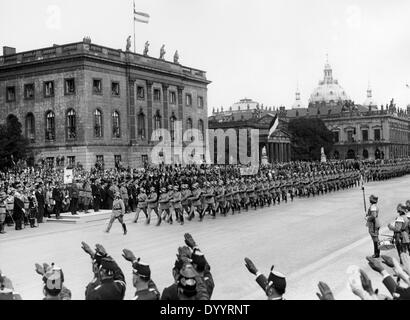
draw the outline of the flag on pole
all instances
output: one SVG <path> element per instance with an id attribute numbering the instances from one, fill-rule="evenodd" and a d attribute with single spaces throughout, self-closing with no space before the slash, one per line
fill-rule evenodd
<path id="1" fill-rule="evenodd" d="M 276 131 L 277 128 L 279 123 L 279 118 L 277 113 L 274 118 L 272 120 L 270 124 L 268 138 L 270 138 L 272 134 Z"/>
<path id="2" fill-rule="evenodd" d="M 134 19 L 135 21 L 148 24 L 150 16 L 146 13 L 136 11 L 134 7 Z"/>

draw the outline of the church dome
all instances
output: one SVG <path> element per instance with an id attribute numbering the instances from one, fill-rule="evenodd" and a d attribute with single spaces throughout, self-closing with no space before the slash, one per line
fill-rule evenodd
<path id="1" fill-rule="evenodd" d="M 327 62 L 324 69 L 324 77 L 323 81 L 320 81 L 318 86 L 312 93 L 309 100 L 309 103 L 314 104 L 318 104 L 323 102 L 327 104 L 335 104 L 339 102 L 349 101 L 350 98 L 345 91 L 339 84 L 337 80 L 333 79 L 331 66 Z"/>
<path id="2" fill-rule="evenodd" d="M 254 110 L 259 108 L 259 103 L 250 99 L 245 98 L 234 104 L 230 107 L 231 109 L 231 111 L 239 111 Z"/>

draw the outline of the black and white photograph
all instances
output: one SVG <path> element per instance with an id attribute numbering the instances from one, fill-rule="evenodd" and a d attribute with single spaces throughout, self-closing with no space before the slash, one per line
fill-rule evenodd
<path id="1" fill-rule="evenodd" d="M 267 311 L 273 300 L 410 300 L 410 0 L 357 0 L 118 0 L 18 0 L 0 2 L 0 187 L 0 300 L 157 300 L 158 309 L 150 307 L 149 312 L 155 316 L 184 318 L 249 315 L 256 310 L 251 301 L 263 301 Z"/>

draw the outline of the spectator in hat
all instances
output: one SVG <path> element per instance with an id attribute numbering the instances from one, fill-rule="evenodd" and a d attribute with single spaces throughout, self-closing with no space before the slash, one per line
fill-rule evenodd
<path id="1" fill-rule="evenodd" d="M 215 286 L 212 274 L 210 273 L 211 268 L 206 259 L 204 255 L 199 248 L 193 238 L 189 233 L 184 234 L 185 242 L 189 248 L 193 251 L 191 257 L 192 264 L 194 268 L 198 274 L 203 280 L 207 290 L 210 299 L 211 297 Z"/>
<path id="2" fill-rule="evenodd" d="M 372 239 L 374 247 L 374 253 L 373 257 L 377 259 L 380 255 L 380 252 L 378 244 L 379 242 L 379 234 L 380 224 L 378 216 L 379 216 L 379 209 L 377 205 L 378 199 L 378 197 L 371 195 L 369 201 L 370 199 L 370 204 L 366 217 L 366 222 L 367 220 L 366 226 L 368 227 L 369 233 Z"/>
<path id="3" fill-rule="evenodd" d="M 45 214 L 45 193 L 42 187 L 42 184 L 38 184 L 36 185 L 36 189 L 35 196 L 37 201 L 38 207 L 38 223 L 43 223 L 43 219 Z"/>
<path id="4" fill-rule="evenodd" d="M 141 262 L 140 258 L 137 259 L 133 253 L 133 252 L 127 249 L 123 249 L 123 257 L 128 261 L 132 262 L 133 276 L 133 284 L 136 289 L 136 292 L 133 300 L 160 300 L 160 294 L 155 284 L 151 278 L 151 271 L 149 265 L 145 263 Z"/>
<path id="5" fill-rule="evenodd" d="M 86 297 L 86 300 L 123 300 L 125 295 L 126 287 L 125 277 L 123 273 L 117 264 L 112 258 L 108 257 L 103 257 L 101 261 L 98 274 L 100 284 L 90 291 Z"/>
<path id="6" fill-rule="evenodd" d="M 36 272 L 41 275 L 44 283 L 43 290 L 44 296 L 43 300 L 71 300 L 71 291 L 64 286 L 64 276 L 63 272 L 61 268 L 56 266 L 52 262 L 51 266 L 45 263 L 42 266 L 36 262 L 35 267 Z"/>
<path id="7" fill-rule="evenodd" d="M 6 203 L 7 195 L 4 191 L 0 191 L 0 234 L 2 234 L 7 233 L 4 231 L 4 227 L 6 218 L 7 210 Z"/>
<path id="8" fill-rule="evenodd" d="M 70 202 L 70 210 L 72 215 L 77 215 L 78 206 L 79 200 L 79 190 L 78 185 L 79 181 L 78 177 L 75 182 L 73 181 L 70 186 L 69 190 Z"/>
<path id="9" fill-rule="evenodd" d="M 14 291 L 14 288 L 11 280 L 3 274 L 1 270 L 0 271 L 0 301 L 3 300 L 22 300 L 22 298 L 19 293 Z"/>
<path id="10" fill-rule="evenodd" d="M 278 271 L 274 270 L 274 266 L 272 266 L 271 271 L 267 279 L 261 272 L 260 274 L 257 269 L 253 262 L 249 258 L 245 258 L 245 265 L 249 272 L 256 276 L 256 281 L 266 294 L 269 300 L 284 300 L 283 296 L 286 290 L 286 279 L 284 275 Z"/>

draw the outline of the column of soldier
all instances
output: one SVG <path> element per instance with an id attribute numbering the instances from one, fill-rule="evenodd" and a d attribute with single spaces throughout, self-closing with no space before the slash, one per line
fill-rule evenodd
<path id="1" fill-rule="evenodd" d="M 134 222 L 138 222 L 141 211 L 146 216 L 146 224 L 150 224 L 152 211 L 157 217 L 157 226 L 165 221 L 171 224 L 175 221 L 184 225 L 184 216 L 191 220 L 198 214 L 200 222 L 208 212 L 213 219 L 219 214 L 225 216 L 260 207 L 275 205 L 299 197 L 310 197 L 358 186 L 362 176 L 364 181 L 372 181 L 389 179 L 410 173 L 410 159 L 382 161 L 335 161 L 326 163 L 314 162 L 297 162 L 281 163 L 260 167 L 258 175 L 252 176 L 241 176 L 240 166 L 191 165 L 185 166 L 178 165 L 168 166 L 148 167 L 143 170 L 130 169 L 91 170 L 75 169 L 75 181 L 70 184 L 63 184 L 63 170 L 36 168 L 30 168 L 20 172 L 13 170 L 0 174 L 0 233 L 5 233 L 5 225 L 14 226 L 17 231 L 29 226 L 34 228 L 43 222 L 44 218 L 54 216 L 59 220 L 62 212 L 70 212 L 75 216 L 80 210 L 86 214 L 92 209 L 97 212 L 101 209 L 111 210 L 116 196 L 120 195 L 125 205 L 125 213 L 135 212 Z"/>
<path id="2" fill-rule="evenodd" d="M 211 300 L 215 286 L 210 266 L 204 254 L 190 234 L 184 234 L 185 246 L 178 248 L 177 258 L 172 269 L 173 280 L 171 285 L 163 289 L 161 294 L 151 275 L 150 266 L 136 257 L 132 251 L 128 249 L 122 250 L 122 257 L 131 263 L 132 269 L 132 284 L 136 291 L 132 300 Z M 382 262 L 372 257 L 366 258 L 370 267 L 379 274 L 390 295 L 380 294 L 378 289 L 373 287 L 371 280 L 363 270 L 357 270 L 356 275 L 349 278 L 349 284 L 353 294 L 364 300 L 410 300 L 410 287 L 403 287 L 401 281 L 408 286 L 410 285 L 410 257 L 407 252 L 401 252 L 400 257 L 400 262 L 394 257 L 382 255 Z M 85 288 L 85 300 L 124 300 L 127 288 L 125 277 L 123 272 L 113 257 L 109 255 L 101 244 L 96 244 L 94 251 L 87 243 L 82 242 L 81 247 L 91 258 L 93 275 L 91 280 Z M 43 300 L 71 300 L 73 294 L 64 284 L 65 280 L 63 270 L 52 262 L 51 266 L 46 263 L 41 264 L 35 263 L 35 270 L 42 278 Z M 284 300 L 287 284 L 285 275 L 272 266 L 267 277 L 259 271 L 251 259 L 244 258 L 245 266 L 250 273 L 254 275 L 257 283 L 262 289 L 268 300 Z M 22 296 L 14 289 L 12 281 L 0 271 L 0 300 L 21 300 Z M 325 282 L 320 281 L 318 285 L 319 291 L 316 296 L 321 300 L 334 300 L 335 298 L 331 289 Z M 387 271 L 390 267 L 392 272 Z"/>

